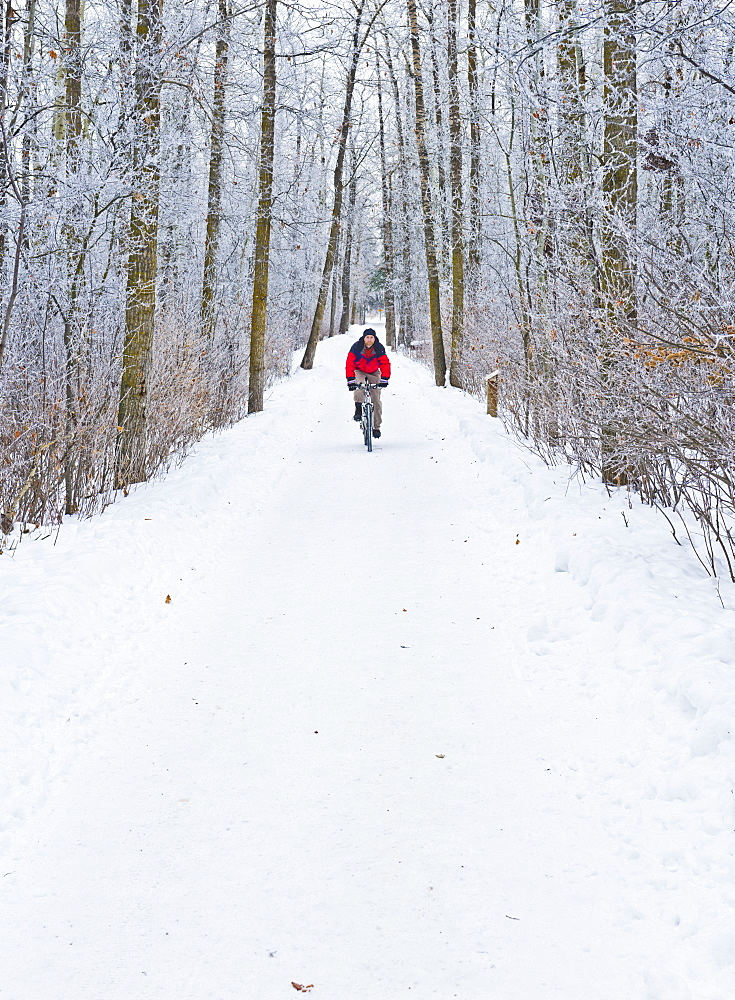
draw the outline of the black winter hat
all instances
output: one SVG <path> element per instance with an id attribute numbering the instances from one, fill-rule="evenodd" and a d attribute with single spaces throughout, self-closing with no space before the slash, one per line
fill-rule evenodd
<path id="1" fill-rule="evenodd" d="M 372 335 L 377 342 L 378 338 L 375 330 L 371 328 L 368 328 L 363 331 L 362 338 L 364 342 L 364 337 L 368 335 Z"/>

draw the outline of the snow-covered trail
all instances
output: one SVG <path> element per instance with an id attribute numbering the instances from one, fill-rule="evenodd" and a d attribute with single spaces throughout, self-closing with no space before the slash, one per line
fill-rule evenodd
<path id="1" fill-rule="evenodd" d="M 297 982 L 325 1000 L 423 999 L 724 1000 L 735 995 L 735 935 L 732 842 L 735 766 L 727 728 L 733 697 L 732 613 L 719 610 L 691 555 L 675 547 L 652 512 L 607 499 L 597 488 L 566 497 L 566 470 L 549 471 L 510 441 L 471 399 L 432 387 L 430 374 L 400 357 L 385 404 L 384 435 L 371 456 L 361 447 L 342 373 L 346 337 L 319 346 L 316 368 L 274 389 L 266 412 L 201 445 L 182 468 L 131 496 L 93 523 L 67 527 L 51 556 L 22 545 L 11 571 L 28 596 L 12 612 L 27 633 L 15 648 L 36 658 L 20 689 L 38 712 L 12 715 L 14 729 L 51 762 L 41 769 L 20 748 L 6 756 L 40 792 L 19 799 L 5 824 L 8 851 L 0 887 L 0 997 L 8 1000 L 287 999 Z"/>

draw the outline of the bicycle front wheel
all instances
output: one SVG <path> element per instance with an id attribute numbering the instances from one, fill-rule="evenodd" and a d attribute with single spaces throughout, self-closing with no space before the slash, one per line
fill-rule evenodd
<path id="1" fill-rule="evenodd" d="M 363 406 L 363 429 L 364 441 L 367 448 L 368 452 L 372 452 L 372 429 L 373 407 L 372 402 L 366 402 Z"/>

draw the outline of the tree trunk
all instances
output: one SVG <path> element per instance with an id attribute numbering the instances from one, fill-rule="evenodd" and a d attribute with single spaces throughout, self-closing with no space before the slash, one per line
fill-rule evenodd
<path id="1" fill-rule="evenodd" d="M 118 415 L 118 435 L 116 461 L 116 484 L 119 489 L 147 479 L 147 414 L 155 319 L 160 169 L 160 113 L 162 22 L 163 0 L 139 0 L 137 28 L 137 50 L 135 89 L 135 133 L 133 157 L 133 194 L 129 230 L 129 248 L 122 374 Z"/>
<path id="2" fill-rule="evenodd" d="M 527 183 L 528 197 L 527 218 L 535 237 L 534 244 L 536 255 L 538 283 L 538 297 L 540 308 L 545 312 L 547 307 L 548 259 L 552 255 L 550 225 L 548 168 L 550 157 L 550 142 L 545 73 L 541 43 L 541 0 L 525 0 L 525 11 L 527 46 L 531 54 L 528 60 L 531 76 L 531 111 L 528 119 L 530 143 L 528 158 Z"/>
<path id="3" fill-rule="evenodd" d="M 65 15 L 65 32 L 64 74 L 65 96 L 64 129 L 68 174 L 73 175 L 79 171 L 80 151 L 79 146 L 82 133 L 82 109 L 81 105 L 82 85 L 81 22 L 83 0 L 66 0 Z"/>
<path id="4" fill-rule="evenodd" d="M 129 120 L 133 94 L 132 66 L 134 51 L 134 40 L 132 0 L 119 0 L 118 38 L 120 87 L 118 121 L 120 127 L 124 130 Z"/>
<path id="5" fill-rule="evenodd" d="M 81 388 L 80 353 L 79 332 L 77 319 L 79 286 L 83 269 L 83 263 L 79 245 L 81 238 L 82 214 L 80 164 L 80 142 L 82 134 L 82 57 L 81 41 L 83 0 L 66 0 L 65 12 L 64 91 L 65 95 L 63 124 L 66 158 L 66 174 L 70 200 L 64 227 L 64 236 L 67 278 L 67 296 L 64 329 L 66 404 L 65 422 L 66 454 L 64 461 L 65 501 L 65 513 L 70 514 L 76 513 L 78 508 L 75 485 L 76 456 L 71 444 L 78 421 L 78 400 Z"/>
<path id="6" fill-rule="evenodd" d="M 513 260 L 518 296 L 521 334 L 523 347 L 526 372 L 530 372 L 533 366 L 533 346 L 531 340 L 531 324 L 529 294 L 527 286 L 524 280 L 523 267 L 523 246 L 520 233 L 520 225 L 515 192 L 515 185 L 512 166 L 512 152 L 516 129 L 515 120 L 515 102 L 511 97 L 511 105 L 510 128 L 507 148 L 505 152 L 506 168 L 511 215 L 514 235 L 514 245 Z"/>
<path id="7" fill-rule="evenodd" d="M 347 228 L 345 238 L 345 245 L 343 267 L 341 281 L 341 289 L 342 307 L 339 325 L 339 333 L 343 334 L 348 332 L 350 321 L 351 283 L 351 264 L 354 227 L 354 218 L 357 192 L 357 183 L 356 164 L 353 156 L 353 168 L 349 191 Z"/>
<path id="8" fill-rule="evenodd" d="M 8 104 L 8 89 L 11 52 L 12 31 L 15 15 L 12 5 L 11 0 L 6 0 L 4 7 L 3 40 L 0 55 L 0 117 L 4 117 Z M 8 178 L 8 165 L 5 158 L 10 158 L 10 152 L 9 148 L 10 136 L 5 134 L 4 156 L 0 157 L 0 214 L 3 214 L 7 200 Z M 0 220 L 0 287 L 5 287 L 5 263 L 7 236 L 7 224 L 4 220 Z"/>
<path id="9" fill-rule="evenodd" d="M 636 322 L 635 263 L 630 246 L 630 237 L 635 235 L 637 198 L 637 100 L 636 41 L 634 30 L 635 7 L 627 0 L 608 0 L 604 43 L 605 105 L 603 168 L 602 274 L 608 315 L 612 328 L 618 328 L 623 321 Z"/>
<path id="10" fill-rule="evenodd" d="M 401 106 L 401 96 L 393 63 L 388 36 L 384 34 L 386 64 L 391 84 L 395 109 L 395 120 L 398 145 L 400 204 L 399 223 L 396 228 L 395 233 L 400 262 L 401 278 L 399 283 L 400 297 L 400 318 L 398 338 L 401 345 L 408 346 L 414 339 L 414 322 L 412 302 L 412 293 L 410 241 L 407 229 L 410 212 L 408 189 L 408 183 L 406 175 L 407 165 L 406 145 L 404 140 L 403 117 Z"/>
<path id="11" fill-rule="evenodd" d="M 248 413 L 258 412 L 263 409 L 265 384 L 265 357 L 271 223 L 276 101 L 276 65 L 275 56 L 277 0 L 267 0 L 264 28 L 264 73 L 261 130 L 258 214 L 256 228 L 254 275 L 251 320 Z"/>
<path id="12" fill-rule="evenodd" d="M 216 272 L 221 220 L 221 176 L 226 107 L 225 92 L 227 77 L 230 23 L 229 0 L 218 0 L 218 31 L 215 56 L 213 105 L 209 163 L 208 200 L 201 307 L 202 334 L 205 342 L 211 346 L 215 335 L 215 306 Z"/>
<path id="13" fill-rule="evenodd" d="M 291 262 L 288 286 L 289 290 L 289 309 L 288 309 L 290 344 L 294 348 L 302 342 L 296 339 L 301 326 L 303 314 L 304 282 L 304 272 L 298 252 L 300 248 L 298 230 L 295 226 L 292 231 L 290 252 L 291 256 Z M 296 136 L 292 178 L 294 191 L 300 191 L 299 174 L 301 167 L 302 119 L 299 115 L 296 120 Z"/>
<path id="14" fill-rule="evenodd" d="M 20 209 L 12 275 L 3 317 L 2 328 L 0 332 L 0 366 L 2 366 L 5 351 L 7 346 L 11 319 L 15 301 L 19 291 L 19 277 L 22 248 L 25 240 L 27 205 L 23 200 L 20 188 L 11 169 L 6 172 L 7 180 L 20 204 Z M 0 155 L 10 160 L 7 137 L 3 129 L 0 147 Z"/>
<path id="15" fill-rule="evenodd" d="M 660 212 L 665 232 L 669 234 L 667 242 L 670 249 L 677 257 L 681 252 L 686 210 L 686 194 L 683 175 L 677 163 L 663 171 L 660 198 Z M 665 109 L 662 126 L 663 135 L 669 143 L 674 133 L 674 116 L 671 109 L 680 107 L 682 78 L 680 65 L 673 73 L 670 59 L 667 58 L 664 79 Z M 669 29 L 672 35 L 681 31 L 685 27 L 684 15 L 680 14 L 673 19 Z M 732 46 L 728 51 L 725 64 L 732 60 Z M 675 44 L 670 42 L 668 47 L 670 54 L 675 52 Z"/>
<path id="16" fill-rule="evenodd" d="M 389 177 L 386 162 L 384 119 L 381 82 L 380 77 L 380 67 L 376 52 L 377 73 L 380 153 L 381 157 L 381 183 L 383 218 L 383 253 L 385 269 L 384 297 L 385 313 L 386 346 L 395 349 L 396 343 L 394 278 L 394 257 Z"/>
<path id="17" fill-rule="evenodd" d="M 334 175 L 334 197 L 328 245 L 319 292 L 310 334 L 300 366 L 306 370 L 312 369 L 325 308 L 338 242 L 343 194 L 342 180 L 345 155 L 351 122 L 351 106 L 359 57 L 366 35 L 360 43 L 360 26 L 365 0 L 359 0 L 352 42 L 351 57 L 348 71 L 342 120 L 339 136 L 339 143 Z"/>
<path id="18" fill-rule="evenodd" d="M 331 286 L 329 319 L 328 334 L 329 338 L 333 337 L 335 333 L 336 308 L 338 277 L 338 269 L 333 267 Z"/>
<path id="19" fill-rule="evenodd" d="M 37 100 L 37 87 L 34 79 L 33 60 L 35 52 L 35 22 L 36 0 L 27 0 L 26 13 L 26 21 L 24 33 L 23 72 L 22 98 L 26 106 L 26 114 L 27 124 L 23 134 L 21 159 L 22 163 L 21 187 L 23 195 L 23 203 L 28 204 L 32 196 L 32 148 L 35 144 L 34 140 L 36 130 L 35 119 Z"/>
<path id="20" fill-rule="evenodd" d="M 468 38 L 467 61 L 470 123 L 470 164 L 469 177 L 470 197 L 469 212 L 468 281 L 472 294 L 476 293 L 481 263 L 481 248 L 480 243 L 482 228 L 480 205 L 480 194 L 481 172 L 479 110 L 478 90 L 479 86 L 477 67 L 476 34 L 476 0 L 468 0 Z"/>
<path id="21" fill-rule="evenodd" d="M 360 271 L 362 246 L 361 240 L 362 234 L 362 227 L 358 224 L 354 233 L 353 231 L 352 248 L 351 273 L 352 296 L 351 323 L 353 325 L 364 320 L 364 296 L 361 297 Z"/>
<path id="22" fill-rule="evenodd" d="M 583 114 L 577 67 L 578 53 L 578 0 L 562 0 L 558 5 L 559 29 L 557 48 L 557 72 L 559 83 L 558 104 L 559 128 L 557 162 L 561 166 L 560 179 L 564 185 L 576 185 L 582 176 Z"/>
<path id="23" fill-rule="evenodd" d="M 448 267 L 452 256 L 444 250 L 450 246 L 450 213 L 446 210 L 449 202 L 445 152 L 447 144 L 442 107 L 443 101 L 439 77 L 438 58 L 437 52 L 438 42 L 433 19 L 432 0 L 423 8 L 427 20 L 430 43 L 429 48 L 434 106 L 434 123 L 436 130 L 436 147 L 435 162 L 437 183 L 435 213 L 439 221 L 439 234 L 437 254 L 440 273 L 444 276 L 448 276 Z"/>
<path id="24" fill-rule="evenodd" d="M 604 42 L 604 96 L 605 108 L 603 158 L 603 212 L 601 238 L 601 275 L 605 314 L 601 362 L 601 376 L 607 391 L 611 390 L 617 358 L 624 336 L 634 330 L 637 317 L 634 244 L 637 210 L 637 70 L 636 66 L 635 5 L 631 0 L 607 0 Z M 603 413 L 602 442 L 602 464 L 603 480 L 608 483 L 625 484 L 629 472 L 616 457 L 617 433 Z"/>
<path id="25" fill-rule="evenodd" d="M 577 0 L 563 0 L 558 4 L 559 34 L 557 46 L 557 71 L 559 82 L 558 101 L 558 118 L 559 122 L 556 160 L 562 191 L 560 229 L 560 239 L 563 248 L 571 251 L 571 267 L 579 263 L 580 254 L 587 229 L 584 217 L 584 192 L 580 189 L 583 175 L 584 137 L 584 114 L 579 84 L 578 57 L 579 44 L 577 39 L 578 11 Z"/>
<path id="26" fill-rule="evenodd" d="M 450 143 L 450 180 L 452 204 L 451 238 L 452 258 L 452 307 L 450 385 L 462 389 L 461 361 L 464 321 L 464 293 L 465 289 L 464 264 L 462 161 L 461 118 L 458 76 L 457 39 L 457 0 L 448 0 L 447 14 L 448 20 L 449 117 Z"/>
<path id="27" fill-rule="evenodd" d="M 427 270 L 435 381 L 438 386 L 445 386 L 446 366 L 441 317 L 439 279 L 432 212 L 430 181 L 430 169 L 425 139 L 426 131 L 426 116 L 424 100 L 416 0 L 407 0 L 411 43 L 416 109 L 416 135 L 419 159 L 425 250 Z"/>

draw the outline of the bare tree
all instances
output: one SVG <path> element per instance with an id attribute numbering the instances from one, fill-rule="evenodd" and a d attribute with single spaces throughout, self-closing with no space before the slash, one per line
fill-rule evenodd
<path id="1" fill-rule="evenodd" d="M 469 213 L 468 269 L 470 288 L 475 292 L 481 264 L 481 211 L 480 207 L 481 159 L 479 88 L 476 39 L 477 26 L 476 17 L 476 0 L 468 0 L 468 26 L 467 65 L 470 125 Z"/>
<path id="2" fill-rule="evenodd" d="M 66 0 L 64 37 L 65 49 L 63 65 L 64 77 L 64 99 L 63 127 L 65 143 L 67 181 L 70 191 L 70 199 L 64 229 L 66 248 L 66 305 L 63 318 L 66 361 L 66 419 L 65 434 L 67 441 L 71 441 L 77 421 L 77 409 L 81 386 L 80 357 L 80 332 L 78 328 L 78 297 L 83 271 L 84 258 L 81 235 L 82 217 L 80 164 L 82 127 L 82 58 L 81 45 L 82 23 L 82 0 Z M 65 510 L 67 514 L 76 513 L 77 508 L 74 472 L 77 458 L 69 448 L 65 457 Z"/>
<path id="3" fill-rule="evenodd" d="M 210 140 L 207 219 L 201 304 L 202 331 L 205 342 L 212 346 L 215 330 L 215 293 L 217 273 L 217 259 L 220 241 L 222 193 L 222 168 L 226 110 L 226 92 L 229 46 L 230 22 L 230 0 L 218 0 L 218 19 L 213 88 L 212 121 Z"/>
<path id="4" fill-rule="evenodd" d="M 624 337 L 635 326 L 637 318 L 635 245 L 638 190 L 637 159 L 638 121 L 637 50 L 634 28 L 636 8 L 629 0 L 607 0 L 604 44 L 605 112 L 603 158 L 603 211 L 601 231 L 601 274 L 605 313 L 601 367 L 603 381 L 609 389 Z M 612 483 L 628 482 L 629 471 L 620 466 L 617 444 L 618 430 L 605 415 L 601 431 L 603 480 Z"/>
<path id="5" fill-rule="evenodd" d="M 376 51 L 376 67 L 381 173 L 381 196 L 383 216 L 382 225 L 383 247 L 383 256 L 385 272 L 384 285 L 384 293 L 386 332 L 386 342 L 389 347 L 396 348 L 395 292 L 395 269 L 393 235 L 391 215 L 391 197 L 390 178 L 386 164 L 385 129 L 380 62 Z"/>
<path id="6" fill-rule="evenodd" d="M 255 243 L 255 260 L 251 317 L 248 413 L 258 412 L 263 409 L 265 382 L 265 350 L 266 340 L 272 203 L 274 144 L 276 109 L 276 26 L 277 0 L 267 0 L 264 22 L 264 61 L 259 174 L 259 196 Z"/>
<path id="7" fill-rule="evenodd" d="M 439 277 L 432 211 L 430 166 L 426 142 L 426 119 L 417 10 L 415 0 L 407 0 L 410 34 L 416 113 L 416 131 L 421 181 L 421 192 L 424 228 L 424 243 L 427 271 L 435 381 L 438 386 L 445 386 L 446 366 L 441 316 Z"/>
<path id="8" fill-rule="evenodd" d="M 634 28 L 636 7 L 628 0 L 609 0 L 606 4 L 606 20 L 604 45 L 605 107 L 603 159 L 602 277 L 609 322 L 612 328 L 622 332 L 620 322 L 636 323 L 635 262 L 631 237 L 635 235 L 638 191 L 637 159 L 638 129 L 637 45 Z"/>
<path id="9" fill-rule="evenodd" d="M 347 215 L 341 284 L 342 307 L 338 330 L 340 334 L 346 333 L 349 329 L 352 295 L 351 274 L 353 239 L 355 232 L 355 212 L 357 196 L 357 165 L 353 147 L 351 170 L 351 178 L 349 188 Z"/>
<path id="10" fill-rule="evenodd" d="M 8 105 L 8 93 L 10 78 L 10 70 L 12 35 L 13 26 L 17 16 L 12 4 L 12 0 L 7 0 L 1 9 L 3 14 L 2 21 L 2 47 L 0 51 L 0 116 L 3 116 Z M 8 171 L 8 163 L 10 150 L 6 142 L 3 151 L 4 155 L 0 160 L 0 211 L 6 205 L 9 184 Z M 4 277 L 7 235 L 5 222 L 0 219 L 0 282 Z"/>
<path id="11" fill-rule="evenodd" d="M 411 345 L 414 337 L 414 312 L 412 302 L 412 276 L 410 242 L 408 231 L 410 213 L 409 204 L 408 155 L 404 134 L 402 102 L 388 35 L 385 31 L 381 33 L 384 43 L 383 55 L 391 86 L 393 101 L 393 111 L 397 144 L 397 161 L 395 171 L 398 190 L 397 197 L 390 199 L 390 208 L 397 204 L 396 226 L 390 229 L 395 238 L 396 252 L 394 274 L 394 288 L 398 293 L 400 312 L 398 339 L 403 346 Z M 392 175 L 387 176 L 390 185 Z"/>
<path id="12" fill-rule="evenodd" d="M 133 189 L 129 235 L 129 249 L 122 376 L 118 417 L 118 442 L 116 460 L 116 479 L 118 487 L 146 480 L 148 475 L 146 444 L 147 418 L 155 320 L 158 238 L 161 64 L 163 0 L 139 0 L 137 27 L 137 51 L 135 81 L 135 139 L 133 165 Z"/>
<path id="13" fill-rule="evenodd" d="M 452 281 L 452 308 L 450 385 L 462 388 L 461 366 L 464 325 L 465 273 L 464 259 L 465 255 L 463 225 L 464 214 L 462 138 L 461 113 L 458 74 L 457 37 L 457 19 L 458 13 L 456 0 L 449 0 L 447 7 L 447 59 L 449 71 L 449 109 L 450 157 Z"/>

